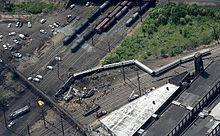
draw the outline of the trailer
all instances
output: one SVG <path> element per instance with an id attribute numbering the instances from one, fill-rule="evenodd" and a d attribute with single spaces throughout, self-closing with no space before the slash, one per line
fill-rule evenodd
<path id="1" fill-rule="evenodd" d="M 71 43 L 71 38 L 72 37 L 68 36 L 63 40 L 63 45 L 69 45 L 67 44 Z"/>
<path id="2" fill-rule="evenodd" d="M 101 10 L 99 8 L 96 12 L 91 15 L 88 19 L 89 23 L 91 23 L 96 19 L 97 19 L 100 14 L 101 14 Z"/>
<path id="3" fill-rule="evenodd" d="M 9 120 L 13 120 L 19 117 L 20 117 L 30 111 L 30 107 L 27 105 L 23 107 L 10 114 L 8 117 L 9 117 Z"/>
<path id="4" fill-rule="evenodd" d="M 78 40 L 77 39 L 76 43 L 73 44 L 71 48 L 71 52 L 73 53 L 77 51 L 84 43 L 85 42 L 84 38 L 82 38 Z"/>
<path id="5" fill-rule="evenodd" d="M 103 31 L 106 32 L 115 24 L 116 24 L 117 21 L 116 18 L 112 18 L 103 28 Z"/>
<path id="6" fill-rule="evenodd" d="M 104 12 L 110 5 L 110 1 L 107 1 L 103 3 L 100 7 L 101 8 L 99 8 L 101 12 Z"/>
<path id="7" fill-rule="evenodd" d="M 92 37 L 95 33 L 95 30 L 93 28 L 92 30 L 86 33 L 83 38 L 85 39 L 85 41 L 89 40 L 91 36 Z"/>
<path id="8" fill-rule="evenodd" d="M 120 20 L 122 17 L 123 16 L 128 12 L 128 7 L 126 5 L 121 11 L 116 14 L 115 18 L 118 20 Z"/>
<path id="9" fill-rule="evenodd" d="M 100 33 L 101 35 L 102 29 L 108 22 L 109 20 L 109 18 L 105 18 L 95 29 L 99 35 Z"/>
<path id="10" fill-rule="evenodd" d="M 149 5 L 149 2 L 147 2 L 142 6 L 141 7 L 139 11 L 138 11 L 141 16 L 146 10 Z"/>
<path id="11" fill-rule="evenodd" d="M 115 10 L 108 15 L 108 19 L 109 17 L 110 19 L 114 17 L 122 8 L 122 6 L 118 6 Z"/>
<path id="12" fill-rule="evenodd" d="M 128 1 L 127 7 L 130 9 L 133 5 L 132 6 L 133 2 L 131 0 L 129 3 Z"/>
<path id="13" fill-rule="evenodd" d="M 132 17 L 127 20 L 126 25 L 128 27 L 129 27 L 139 18 L 139 14 L 140 13 L 136 12 L 132 15 Z"/>
<path id="14" fill-rule="evenodd" d="M 125 5 L 129 2 L 126 0 L 122 2 L 121 5 L 122 6 L 127 6 Z"/>

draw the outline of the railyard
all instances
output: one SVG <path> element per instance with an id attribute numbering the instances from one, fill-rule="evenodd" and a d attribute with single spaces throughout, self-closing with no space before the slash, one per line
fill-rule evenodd
<path id="1" fill-rule="evenodd" d="M 139 8 L 134 5 L 133 8 L 108 31 L 101 34 L 95 34 L 92 39 L 85 42 L 82 47 L 76 53 L 71 53 L 70 49 L 73 43 L 75 42 L 83 36 L 99 21 L 114 8 L 115 5 L 112 6 L 99 16 L 94 23 L 90 24 L 83 33 L 77 36 L 70 45 L 64 46 L 62 40 L 73 31 L 69 28 L 76 28 L 80 24 L 90 15 L 98 9 L 98 6 L 91 6 L 84 9 L 77 5 L 73 10 L 66 10 L 56 16 L 60 19 L 56 20 L 54 17 L 46 16 L 47 22 L 42 26 L 39 22 L 39 18 L 34 21 L 33 26 L 28 33 L 31 36 L 26 41 L 22 41 L 18 47 L 16 47 L 23 56 L 23 59 L 11 59 L 13 65 L 27 77 L 33 77 L 38 74 L 43 76 L 43 80 L 38 83 L 33 83 L 50 97 L 54 100 L 54 95 L 68 78 L 68 73 L 76 73 L 97 66 L 105 55 L 111 50 L 115 48 L 126 35 L 132 31 L 140 20 L 136 21 L 131 27 L 126 27 L 126 22 Z M 78 80 L 74 86 L 75 88 L 85 91 L 94 88 L 98 88 L 93 97 L 82 99 L 80 104 L 73 101 L 78 98 L 75 98 L 67 103 L 62 100 L 56 101 L 73 116 L 83 124 L 85 128 L 92 128 L 91 125 L 97 120 L 96 113 L 85 117 L 82 114 L 85 108 L 93 103 L 100 105 L 101 110 L 105 110 L 109 113 L 119 108 L 128 102 L 128 99 L 132 92 L 138 93 L 138 84 L 136 76 L 138 71 L 140 78 L 141 93 L 144 94 L 146 90 L 152 87 L 158 87 L 167 82 L 167 79 L 185 70 L 192 72 L 193 68 L 192 62 L 181 65 L 181 66 L 159 77 L 152 77 L 134 66 L 126 67 L 124 68 L 125 76 L 125 81 L 123 81 L 123 76 L 121 68 L 97 74 L 98 78 L 93 80 L 91 76 Z M 25 119 L 18 120 L 16 124 L 27 124 L 34 125 L 34 123 L 41 118 L 40 108 L 37 104 L 36 101 L 38 97 L 27 88 L 24 93 L 25 99 L 18 98 L 19 104 L 12 105 L 6 113 L 6 116 L 23 105 L 30 104 L 33 110 L 28 114 L 24 116 Z M 34 135 L 62 135 L 60 122 L 55 120 L 54 125 L 48 124 L 49 129 L 43 129 L 37 133 L 35 129 L 31 133 Z M 154 69 L 160 67 L 165 64 L 172 61 L 177 58 L 169 58 L 167 59 L 158 59 L 155 64 L 155 60 L 149 60 L 144 63 Z M 6 23 L 0 24 L 3 29 L 4 35 L 8 35 L 8 33 L 14 31 L 18 34 L 26 30 L 25 25 L 21 28 L 13 28 L 8 29 Z M 26 126 L 21 125 L 12 129 L 15 133 L 15 135 L 23 134 L 27 134 Z M 48 25 L 58 21 L 63 25 L 63 27 L 55 29 L 55 32 L 50 32 Z M 70 135 L 72 133 L 77 131 L 65 121 L 64 122 L 65 133 Z M 3 49 L 1 49 L 1 58 L 5 61 L 9 61 L 11 54 Z M 66 20 L 66 16 L 70 14 L 77 18 L 65 27 Z M 47 35 L 40 34 L 38 29 L 43 29 L 47 31 Z M 4 131 L 0 133 L 4 135 L 13 135 L 13 132 Z M 208 56 L 204 63 L 206 65 L 210 64 L 211 58 Z M 6 36 L 5 38 L 11 44 L 10 36 Z M 218 50 L 214 50 L 213 57 L 218 54 Z M 51 71 L 46 68 L 48 66 L 52 66 L 53 70 Z M 60 57 L 61 61 L 55 59 L 56 57 Z M 46 106 L 45 111 L 51 108 Z M 2 128 L 4 123 L 1 120 Z M 147 11 L 143 16 L 143 17 L 147 15 Z M 85 86 L 87 89 L 83 89 Z M 181 56 L 176 56 L 180 58 Z"/>

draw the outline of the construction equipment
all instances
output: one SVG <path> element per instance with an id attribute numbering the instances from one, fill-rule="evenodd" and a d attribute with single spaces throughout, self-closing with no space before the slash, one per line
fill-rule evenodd
<path id="1" fill-rule="evenodd" d="M 94 80 L 98 79 L 98 75 L 95 73 L 93 74 L 92 75 L 92 79 Z"/>
<path id="2" fill-rule="evenodd" d="M 68 72 L 68 78 L 69 78 L 74 75 L 73 74 L 72 72 Z"/>
<path id="3" fill-rule="evenodd" d="M 73 98 L 73 97 L 72 93 L 71 95 L 72 87 L 71 85 L 70 88 L 66 95 L 62 98 L 67 102 Z"/>

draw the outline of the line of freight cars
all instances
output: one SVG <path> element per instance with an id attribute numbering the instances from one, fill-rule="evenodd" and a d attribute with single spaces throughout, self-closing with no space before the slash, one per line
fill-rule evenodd
<path id="1" fill-rule="evenodd" d="M 84 35 L 84 37 L 78 40 L 72 45 L 71 50 L 72 53 L 76 52 L 84 43 L 86 41 L 90 39 L 96 32 L 100 34 L 104 31 L 107 31 L 118 21 L 115 19 L 119 19 L 128 11 L 128 7 L 125 5 L 130 5 L 133 3 L 126 0 L 121 3 L 119 2 L 111 12 L 110 10 L 110 14 L 109 14 L 98 22 L 94 28 Z M 120 14 L 116 17 L 116 16 L 120 11 Z M 99 7 L 103 7 L 105 6 L 101 6 Z M 102 11 L 104 11 L 103 9 Z"/>
<path id="2" fill-rule="evenodd" d="M 104 12 L 109 6 L 110 8 L 110 5 L 112 1 L 113 0 L 108 0 L 102 4 L 98 10 L 94 13 L 80 25 L 68 36 L 63 40 L 63 45 L 67 45 L 71 43 L 77 36 L 77 34 L 79 34 L 83 32 L 89 25 L 91 23 L 97 19 L 100 14 L 101 16 L 101 12 Z"/>
<path id="3" fill-rule="evenodd" d="M 138 19 L 140 15 L 144 14 L 147 8 L 148 8 L 150 4 L 151 3 L 147 2 L 142 6 L 141 6 L 139 10 L 132 15 L 132 17 L 127 20 L 126 25 L 128 27 L 129 27 Z"/>
<path id="4" fill-rule="evenodd" d="M 100 34 L 103 32 L 105 32 L 109 30 L 117 21 L 118 20 L 124 15 L 125 15 L 126 12 L 128 12 L 128 6 L 131 7 L 132 3 L 132 1 L 129 2 L 126 0 L 121 3 L 119 2 L 111 12 L 110 10 L 110 13 L 99 23 L 97 25 L 95 29 L 99 35 Z"/>

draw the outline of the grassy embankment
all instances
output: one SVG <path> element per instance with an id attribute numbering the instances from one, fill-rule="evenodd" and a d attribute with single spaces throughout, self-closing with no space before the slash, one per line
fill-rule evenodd
<path id="1" fill-rule="evenodd" d="M 6 3 L 4 4 L 0 4 L 0 11 L 3 12 L 7 12 L 13 14 L 21 13 L 38 14 L 44 12 L 42 11 L 47 12 L 53 10 L 55 7 L 53 3 L 37 2 L 24 2 L 20 4 L 10 4 Z"/>
<path id="2" fill-rule="evenodd" d="M 195 5 L 183 5 L 179 6 L 171 5 L 161 7 L 157 7 L 148 11 L 149 16 L 145 19 L 140 28 L 131 36 L 126 37 L 122 42 L 120 46 L 108 56 L 104 58 L 103 64 L 106 64 L 126 60 L 135 59 L 142 60 L 150 58 L 162 57 L 173 56 L 181 53 L 186 50 L 191 50 L 201 45 L 206 45 L 219 38 L 220 34 L 220 7 L 199 7 Z"/>

